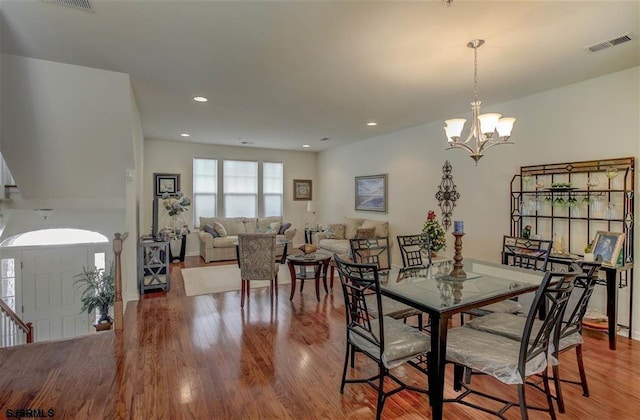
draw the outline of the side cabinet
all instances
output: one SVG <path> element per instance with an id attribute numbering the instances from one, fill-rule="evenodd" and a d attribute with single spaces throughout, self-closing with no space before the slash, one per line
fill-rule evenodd
<path id="1" fill-rule="evenodd" d="M 169 241 L 155 241 L 152 239 L 140 238 L 138 242 L 138 281 L 139 291 L 141 295 L 150 290 L 158 290 L 169 291 L 170 286 L 169 265 L 170 261 L 169 248 Z"/>

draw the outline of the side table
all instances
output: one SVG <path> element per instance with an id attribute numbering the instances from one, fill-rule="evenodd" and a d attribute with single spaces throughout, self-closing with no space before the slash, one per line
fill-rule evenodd
<path id="1" fill-rule="evenodd" d="M 296 280 L 301 280 L 301 293 L 304 286 L 304 281 L 308 279 L 315 279 L 316 298 L 320 302 L 320 293 L 319 288 L 320 276 L 322 275 L 325 292 L 328 294 L 327 283 L 327 272 L 331 256 L 327 254 L 319 253 L 307 255 L 300 254 L 287 256 L 287 260 L 291 276 L 291 286 L 290 301 L 295 294 Z M 306 269 L 310 267 L 314 268 L 311 272 Z M 297 266 L 299 269 L 295 270 Z"/>

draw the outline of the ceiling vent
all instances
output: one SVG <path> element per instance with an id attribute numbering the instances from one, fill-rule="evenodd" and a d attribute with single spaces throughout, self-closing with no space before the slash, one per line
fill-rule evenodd
<path id="1" fill-rule="evenodd" d="M 629 41 L 639 39 L 638 34 L 632 32 L 628 32 L 628 33 L 621 35 L 609 40 L 603 41 L 585 48 L 590 52 L 597 52 L 601 50 L 615 46 Z"/>
<path id="2" fill-rule="evenodd" d="M 89 0 L 44 0 L 45 2 L 54 3 L 87 11 L 93 11 Z"/>

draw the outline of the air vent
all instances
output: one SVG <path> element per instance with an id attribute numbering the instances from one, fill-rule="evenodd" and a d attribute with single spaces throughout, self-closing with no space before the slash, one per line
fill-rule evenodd
<path id="1" fill-rule="evenodd" d="M 629 41 L 639 39 L 638 34 L 631 32 L 627 32 L 629 33 L 624 34 L 612 39 L 605 41 L 586 47 L 589 52 L 595 52 L 618 45 Z"/>
<path id="2" fill-rule="evenodd" d="M 319 140 L 321 141 L 327 141 L 331 139 L 328 137 L 324 137 Z"/>
<path id="3" fill-rule="evenodd" d="M 54 3 L 83 10 L 89 11 L 93 11 L 89 0 L 43 0 L 46 2 Z"/>

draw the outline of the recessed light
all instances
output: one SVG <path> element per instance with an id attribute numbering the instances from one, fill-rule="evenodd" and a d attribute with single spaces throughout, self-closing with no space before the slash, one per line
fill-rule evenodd
<path id="1" fill-rule="evenodd" d="M 206 102 L 209 100 L 205 97 L 199 96 L 197 96 L 193 98 L 195 101 L 200 102 Z"/>
<path id="2" fill-rule="evenodd" d="M 311 146 L 307 144 L 305 144 L 301 147 L 305 148 L 309 148 Z"/>
<path id="3" fill-rule="evenodd" d="M 184 137 L 190 137 L 190 134 L 186 133 L 182 133 L 181 136 Z"/>
<path id="4" fill-rule="evenodd" d="M 367 122 L 366 125 L 369 126 L 377 126 L 377 122 L 371 121 L 369 122 Z"/>

